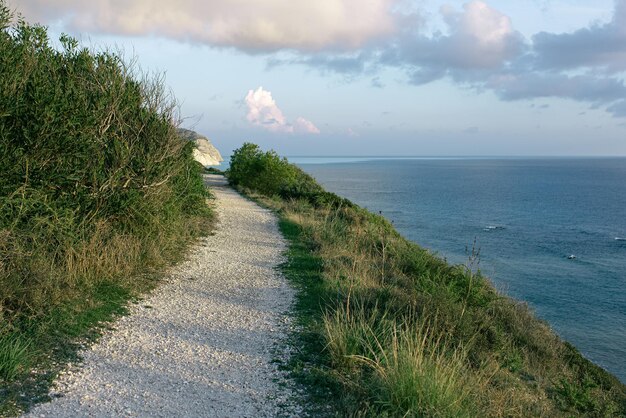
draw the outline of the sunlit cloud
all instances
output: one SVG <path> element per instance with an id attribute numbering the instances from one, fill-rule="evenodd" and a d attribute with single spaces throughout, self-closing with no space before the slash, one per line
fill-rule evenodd
<path id="1" fill-rule="evenodd" d="M 319 134 L 320 130 L 310 121 L 302 117 L 297 117 L 294 123 L 289 123 L 276 103 L 272 96 L 271 92 L 260 87 L 256 90 L 249 90 L 245 98 L 245 103 L 248 110 L 246 118 L 252 125 L 262 128 L 271 132 L 282 133 L 294 133 Z"/>
<path id="2" fill-rule="evenodd" d="M 425 45 L 431 56 L 421 58 L 418 52 L 415 57 L 419 62 L 430 61 L 450 67 L 467 68 L 492 68 L 501 66 L 506 61 L 516 57 L 523 48 L 523 40 L 521 34 L 514 30 L 511 19 L 505 15 L 481 1 L 476 0 L 463 5 L 463 11 L 457 11 L 448 7 L 442 7 L 441 12 L 450 32 L 449 36 L 437 36 L 427 40 Z M 415 42 L 419 46 L 424 40 Z"/>
<path id="3" fill-rule="evenodd" d="M 540 33 L 528 40 L 515 30 L 511 19 L 481 1 L 466 3 L 461 13 L 445 7 L 442 12 L 449 29 L 446 35 L 404 37 L 395 47 L 381 55 L 383 63 L 405 68 L 410 82 L 419 86 L 445 77 L 457 83 L 474 89 L 479 92 L 491 90 L 500 98 L 507 101 L 547 98 L 560 98 L 590 103 L 595 107 L 604 108 L 615 117 L 626 117 L 622 100 L 626 95 L 626 86 L 619 74 L 626 69 L 626 0 L 617 0 L 612 20 L 606 24 L 596 24 L 565 34 Z"/>
<path id="4" fill-rule="evenodd" d="M 449 7 L 441 7 L 441 14 L 447 26 L 447 34 L 438 33 L 430 36 L 412 32 L 405 33 L 392 48 L 387 49 L 381 56 L 381 62 L 386 65 L 407 66 L 411 84 L 424 84 L 448 76 L 455 78 L 464 78 L 464 72 L 482 72 L 499 70 L 507 63 L 517 58 L 526 49 L 522 35 L 514 29 L 511 19 L 483 2 L 476 0 L 465 4 L 461 12 Z"/>
<path id="5" fill-rule="evenodd" d="M 394 0 L 327 0 L 305 1 L 283 0 L 240 0 L 218 1 L 186 0 L 173 1 L 167 0 L 64 0 L 60 1 L 40 0 L 12 0 L 26 17 L 44 23 L 61 22 L 71 30 L 133 36 L 154 35 L 195 43 L 237 48 L 245 51 L 262 52 L 290 49 L 301 51 L 313 51 L 327 48 L 342 49 L 354 49 L 362 46 L 371 40 L 390 35 L 394 29 L 394 22 L 390 10 Z"/>
<path id="6" fill-rule="evenodd" d="M 315 134 L 319 134 L 320 130 L 310 121 L 301 117 L 297 117 L 293 125 L 294 129 L 294 132 L 305 133 Z"/>

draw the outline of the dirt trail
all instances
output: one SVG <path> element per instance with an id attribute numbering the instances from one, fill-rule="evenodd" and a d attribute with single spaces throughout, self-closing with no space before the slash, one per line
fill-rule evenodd
<path id="1" fill-rule="evenodd" d="M 222 176 L 205 176 L 216 196 L 219 221 L 215 235 L 206 238 L 195 249 L 189 260 L 173 270 L 169 279 L 146 299 L 131 308 L 131 314 L 118 320 L 95 345 L 84 352 L 82 365 L 66 371 L 55 384 L 53 396 L 59 396 L 49 403 L 37 406 L 28 414 L 35 417 L 54 416 L 160 416 L 164 417 L 183 416 L 238 417 L 293 416 L 300 415 L 288 382 L 274 360 L 284 355 L 285 339 L 290 326 L 287 312 L 293 300 L 294 291 L 276 269 L 287 246 L 278 229 L 275 215 L 244 198 L 228 187 Z"/>

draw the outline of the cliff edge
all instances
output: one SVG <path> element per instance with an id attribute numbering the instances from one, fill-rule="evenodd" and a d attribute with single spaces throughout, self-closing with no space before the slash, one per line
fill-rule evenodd
<path id="1" fill-rule="evenodd" d="M 211 166 L 220 165 L 221 162 L 224 161 L 220 153 L 210 140 L 194 131 L 181 128 L 177 129 L 179 135 L 183 138 L 194 142 L 196 146 L 193 153 L 194 158 L 204 166 Z"/>

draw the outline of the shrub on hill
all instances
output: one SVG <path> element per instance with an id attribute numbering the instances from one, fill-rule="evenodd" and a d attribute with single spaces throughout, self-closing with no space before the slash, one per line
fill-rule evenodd
<path id="1" fill-rule="evenodd" d="M 263 152 L 256 144 L 244 143 L 242 147 L 234 151 L 230 161 L 230 166 L 226 173 L 231 184 L 249 189 L 267 196 L 275 196 L 285 199 L 302 199 L 316 206 L 332 206 L 336 207 L 345 206 L 354 206 L 351 202 L 332 193 L 326 191 L 309 175 L 296 166 L 288 162 L 286 158 L 280 158 L 275 151 Z"/>

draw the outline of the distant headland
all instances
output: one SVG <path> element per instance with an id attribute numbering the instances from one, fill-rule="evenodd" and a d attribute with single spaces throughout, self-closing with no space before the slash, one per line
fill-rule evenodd
<path id="1" fill-rule="evenodd" d="M 178 128 L 177 131 L 182 138 L 192 141 L 197 145 L 193 152 L 194 158 L 204 166 L 212 166 L 219 165 L 224 160 L 220 153 L 207 137 L 201 135 L 194 131 L 182 128 Z"/>

